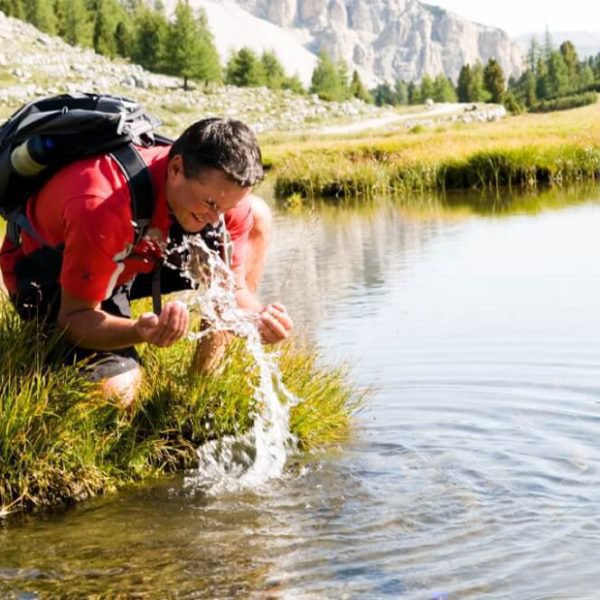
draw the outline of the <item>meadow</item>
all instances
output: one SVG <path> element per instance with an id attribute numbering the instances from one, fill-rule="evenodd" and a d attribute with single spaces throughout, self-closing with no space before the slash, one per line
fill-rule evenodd
<path id="1" fill-rule="evenodd" d="M 458 189 L 498 190 L 504 187 L 533 189 L 541 185 L 557 185 L 594 180 L 600 177 L 600 103 L 560 112 L 511 116 L 495 122 L 461 123 L 438 123 L 431 126 L 395 127 L 336 137 L 315 134 L 267 135 L 262 138 L 265 160 L 270 169 L 276 197 L 294 202 L 322 197 L 335 201 L 390 195 L 397 197 L 418 192 Z"/>

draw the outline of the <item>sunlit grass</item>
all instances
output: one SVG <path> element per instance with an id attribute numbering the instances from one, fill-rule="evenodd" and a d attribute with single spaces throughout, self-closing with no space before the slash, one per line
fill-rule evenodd
<path id="1" fill-rule="evenodd" d="M 252 424 L 252 386 L 255 382 L 256 370 L 242 343 L 234 344 L 227 358 L 227 366 L 220 376 L 189 377 L 187 368 L 193 349 L 191 343 L 182 342 L 167 350 L 145 347 L 143 353 L 147 383 L 141 398 L 129 412 L 115 403 L 103 400 L 92 385 L 74 368 L 53 364 L 47 358 L 61 343 L 60 339 L 41 340 L 35 325 L 22 323 L 7 302 L 0 302 L 0 515 L 67 503 L 112 491 L 126 484 L 162 474 L 194 467 L 197 463 L 196 447 L 210 439 L 247 430 Z M 352 414 L 362 402 L 363 394 L 352 385 L 345 368 L 324 366 L 314 348 L 289 343 L 282 351 L 280 362 L 284 379 L 301 401 L 291 412 L 291 427 L 300 449 L 306 450 L 337 443 L 349 434 Z"/>
<path id="2" fill-rule="evenodd" d="M 450 124 L 442 128 L 419 130 L 418 134 L 401 128 L 334 139 L 316 134 L 310 139 L 281 137 L 278 142 L 272 136 L 265 146 L 265 158 L 271 166 L 277 197 L 284 198 L 296 193 L 309 198 L 321 196 L 341 200 L 353 197 L 371 198 L 382 194 L 396 196 L 430 190 L 499 188 L 506 185 L 530 188 L 547 184 L 555 185 L 597 179 L 600 175 L 600 103 L 587 107 L 555 113 L 520 115 L 492 123 Z"/>

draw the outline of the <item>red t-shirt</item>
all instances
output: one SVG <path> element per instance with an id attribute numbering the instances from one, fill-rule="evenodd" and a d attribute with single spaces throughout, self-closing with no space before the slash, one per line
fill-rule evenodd
<path id="1" fill-rule="evenodd" d="M 171 221 L 165 196 L 165 185 L 169 146 L 138 148 L 150 172 L 154 188 L 154 212 L 146 235 L 136 247 L 131 249 L 134 239 L 129 187 L 119 165 L 106 154 L 78 161 L 62 169 L 51 178 L 38 193 L 28 200 L 26 213 L 33 227 L 48 244 L 55 246 L 64 244 L 60 284 L 70 295 L 86 300 L 100 302 L 110 296 L 115 286 L 129 281 L 135 274 L 153 271 L 162 246 L 153 240 L 166 241 Z M 225 223 L 233 243 L 232 268 L 243 262 L 252 219 L 249 199 L 245 199 L 225 214 Z M 16 248 L 5 237 L 0 254 L 0 266 L 8 292 L 17 292 L 17 285 L 14 269 L 19 260 L 40 247 L 40 243 L 26 232 L 22 232 L 22 245 Z"/>

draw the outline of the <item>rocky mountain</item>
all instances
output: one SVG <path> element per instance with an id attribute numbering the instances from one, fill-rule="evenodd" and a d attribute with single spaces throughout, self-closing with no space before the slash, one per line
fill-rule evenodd
<path id="1" fill-rule="evenodd" d="M 290 73 L 297 72 L 305 81 L 310 77 L 317 52 L 323 48 L 335 59 L 344 59 L 352 69 L 357 69 L 365 82 L 370 86 L 385 80 L 392 81 L 399 78 L 408 81 L 421 79 L 426 73 L 432 76 L 444 73 L 456 80 L 461 67 L 467 63 L 473 64 L 478 60 L 484 63 L 490 58 L 497 58 L 507 75 L 516 75 L 522 70 L 522 51 L 502 30 L 474 23 L 444 9 L 412 0 L 190 0 L 191 5 L 205 9 L 218 46 L 226 59 L 227 51 L 246 45 L 259 50 L 272 47 L 282 59 Z"/>

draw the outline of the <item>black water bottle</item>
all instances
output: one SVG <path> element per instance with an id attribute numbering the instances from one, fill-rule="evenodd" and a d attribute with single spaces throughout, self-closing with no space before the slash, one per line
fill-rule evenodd
<path id="1" fill-rule="evenodd" d="M 15 172 L 24 177 L 33 177 L 39 174 L 54 161 L 55 155 L 56 144 L 52 137 L 35 135 L 24 141 L 11 152 L 11 163 Z"/>

